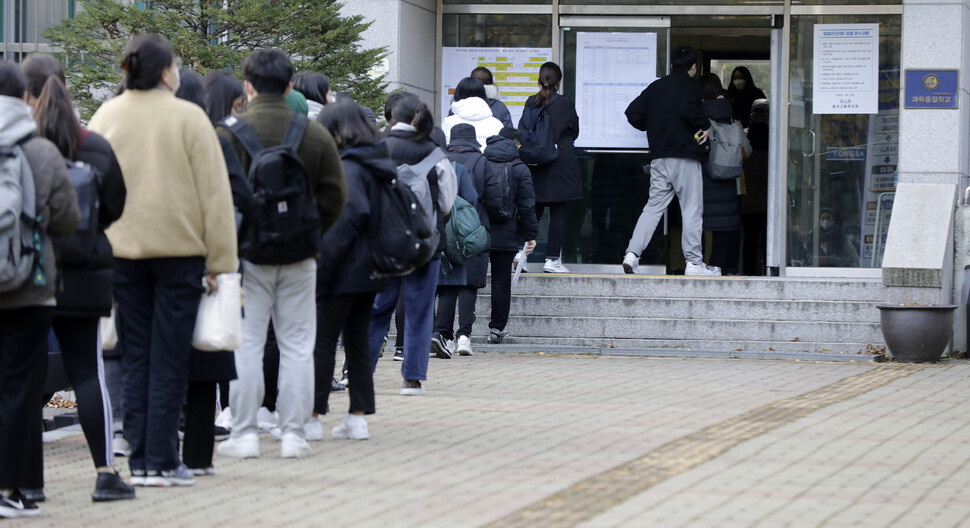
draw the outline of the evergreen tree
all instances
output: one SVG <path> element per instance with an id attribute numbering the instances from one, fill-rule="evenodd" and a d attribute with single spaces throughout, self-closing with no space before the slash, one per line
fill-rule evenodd
<path id="1" fill-rule="evenodd" d="M 124 45 L 133 35 L 143 32 L 155 32 L 170 40 L 178 57 L 201 74 L 214 69 L 228 69 L 238 73 L 238 66 L 247 53 L 258 48 L 277 47 L 289 55 L 297 71 L 317 71 L 329 76 L 334 90 L 347 92 L 362 104 L 378 110 L 383 103 L 387 86 L 382 76 L 373 79 L 367 72 L 387 55 L 384 48 L 362 49 L 360 45 L 361 35 L 371 24 L 360 16 L 340 16 L 341 1 L 337 0 L 155 0 L 144 2 L 121 0 L 78 0 L 79 8 L 75 17 L 49 29 L 45 34 L 52 44 L 62 50 L 71 89 L 83 115 L 88 118 L 120 85 L 122 73 L 118 67 Z"/>

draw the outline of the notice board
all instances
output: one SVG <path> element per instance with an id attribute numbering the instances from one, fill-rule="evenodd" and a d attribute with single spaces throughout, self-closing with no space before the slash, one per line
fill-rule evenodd
<path id="1" fill-rule="evenodd" d="M 628 105 L 651 83 L 657 79 L 657 33 L 601 32 L 577 32 L 576 70 L 576 106 L 580 121 L 580 134 L 575 143 L 576 147 L 644 149 L 648 148 L 646 133 L 635 129 L 628 123 L 624 113 Z"/>

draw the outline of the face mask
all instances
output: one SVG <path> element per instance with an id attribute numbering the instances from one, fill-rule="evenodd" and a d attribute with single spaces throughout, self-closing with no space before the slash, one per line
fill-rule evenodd
<path id="1" fill-rule="evenodd" d="M 823 231 L 827 231 L 831 230 L 834 226 L 834 221 L 828 220 L 824 220 L 820 221 L 819 226 Z"/>
<path id="2" fill-rule="evenodd" d="M 743 90 L 746 86 L 746 80 L 744 79 L 735 79 L 737 80 L 733 80 L 733 84 L 736 89 L 739 90 Z"/>

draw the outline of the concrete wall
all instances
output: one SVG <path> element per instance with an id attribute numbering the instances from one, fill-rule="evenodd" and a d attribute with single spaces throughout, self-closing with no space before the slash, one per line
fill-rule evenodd
<path id="1" fill-rule="evenodd" d="M 400 88 L 415 93 L 432 109 L 436 98 L 435 86 L 436 50 L 436 0 L 351 0 L 344 3 L 342 13 L 346 15 L 361 15 L 374 23 L 363 35 L 362 47 L 385 46 L 388 52 L 388 73 L 386 77 L 392 90 Z"/>

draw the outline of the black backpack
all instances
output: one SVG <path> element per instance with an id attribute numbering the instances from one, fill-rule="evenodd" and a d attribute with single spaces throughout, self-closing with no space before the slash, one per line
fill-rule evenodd
<path id="1" fill-rule="evenodd" d="M 83 265 L 90 261 L 94 255 L 99 233 L 99 192 L 101 184 L 101 175 L 95 168 L 88 164 L 64 159 L 77 195 L 80 214 L 80 220 L 74 233 L 70 235 L 61 237 L 50 237 L 56 254 L 56 260 L 59 265 Z"/>
<path id="2" fill-rule="evenodd" d="M 251 227 L 240 242 L 240 256 L 256 264 L 278 265 L 295 263 L 314 256 L 317 252 L 317 243 L 321 235 L 321 221 L 314 195 L 309 185 L 309 177 L 298 153 L 298 149 L 308 125 L 308 119 L 304 114 L 293 113 L 280 145 L 268 148 L 264 147 L 251 127 L 241 119 L 231 115 L 221 124 L 236 137 L 246 150 L 250 158 L 248 177 L 256 204 L 255 213 Z"/>
<path id="3" fill-rule="evenodd" d="M 539 108 L 530 106 L 525 109 L 520 120 L 518 128 L 522 136 L 522 145 L 519 151 L 519 158 L 528 165 L 545 165 L 554 161 L 558 155 L 557 138 L 553 137 L 551 123 L 548 110 L 560 97 L 554 93 L 547 107 Z"/>
<path id="4" fill-rule="evenodd" d="M 486 207 L 490 220 L 500 223 L 514 219 L 516 215 L 515 190 L 512 172 L 514 165 L 510 162 L 489 162 L 491 169 L 490 177 L 486 185 L 486 194 L 494 198 L 486 201 Z"/>

